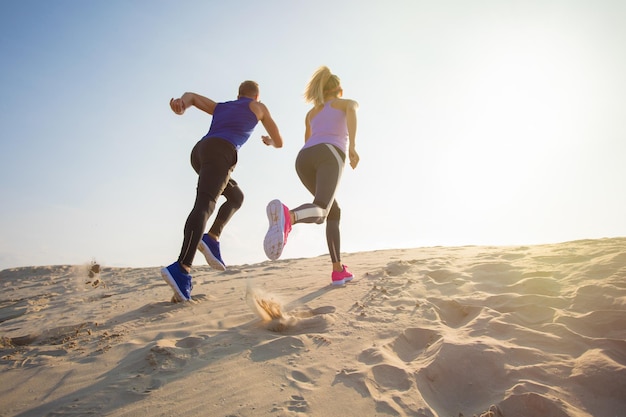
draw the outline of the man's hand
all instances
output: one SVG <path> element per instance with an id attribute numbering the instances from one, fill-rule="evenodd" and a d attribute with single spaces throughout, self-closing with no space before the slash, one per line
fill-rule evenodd
<path id="1" fill-rule="evenodd" d="M 173 112 L 179 115 L 183 114 L 185 110 L 185 104 L 182 98 L 174 99 L 172 98 L 170 101 L 170 106 Z"/>
<path id="2" fill-rule="evenodd" d="M 264 136 L 266 135 L 262 136 L 262 141 L 265 145 L 269 146 L 273 146 L 274 145 L 274 141 L 273 140 L 270 136 Z"/>

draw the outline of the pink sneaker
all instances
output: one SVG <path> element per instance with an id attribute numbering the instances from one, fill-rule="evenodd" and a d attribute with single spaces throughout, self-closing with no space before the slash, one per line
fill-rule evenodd
<path id="1" fill-rule="evenodd" d="M 333 271 L 332 274 L 332 285 L 342 285 L 352 280 L 354 277 L 352 273 L 348 271 L 347 267 L 344 265 L 341 266 L 343 267 L 342 271 Z"/>
<path id="2" fill-rule="evenodd" d="M 266 211 L 269 222 L 269 228 L 264 240 L 264 249 L 267 257 L 271 260 L 275 260 L 279 258 L 287 241 L 288 235 L 292 228 L 289 211 L 289 209 L 277 199 L 270 202 L 267 206 Z"/>

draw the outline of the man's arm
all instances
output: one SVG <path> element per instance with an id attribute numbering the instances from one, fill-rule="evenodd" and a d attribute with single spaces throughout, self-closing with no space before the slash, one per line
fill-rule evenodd
<path id="1" fill-rule="evenodd" d="M 217 103 L 212 100 L 208 98 L 195 93 L 186 92 L 178 99 L 170 99 L 170 105 L 173 111 L 177 114 L 182 115 L 188 107 L 193 106 L 209 114 L 213 115 Z"/>
<path id="2" fill-rule="evenodd" d="M 277 125 L 266 106 L 263 103 L 255 102 L 260 110 L 260 116 L 259 120 L 261 121 L 269 136 L 269 140 L 263 138 L 263 142 L 268 145 L 272 145 L 276 148 L 281 148 L 283 145 L 283 140 Z"/>

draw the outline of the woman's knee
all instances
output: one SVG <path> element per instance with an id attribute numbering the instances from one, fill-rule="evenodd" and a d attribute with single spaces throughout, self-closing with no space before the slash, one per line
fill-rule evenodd
<path id="1" fill-rule="evenodd" d="M 327 220 L 332 221 L 339 221 L 341 217 L 341 210 L 339 206 L 335 204 L 333 204 L 327 216 Z"/>

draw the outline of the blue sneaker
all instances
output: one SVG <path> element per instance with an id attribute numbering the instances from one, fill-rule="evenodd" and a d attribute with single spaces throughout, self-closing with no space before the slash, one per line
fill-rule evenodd
<path id="1" fill-rule="evenodd" d="M 211 238 L 208 234 L 204 234 L 198 246 L 198 250 L 204 255 L 208 264 L 214 269 L 222 271 L 226 270 L 225 264 L 221 257 L 220 248 L 219 242 Z"/>
<path id="2" fill-rule="evenodd" d="M 174 295 L 177 301 L 187 301 L 191 300 L 192 280 L 192 276 L 184 271 L 177 261 L 169 266 L 161 269 L 161 274 L 164 280 L 174 291 Z"/>

